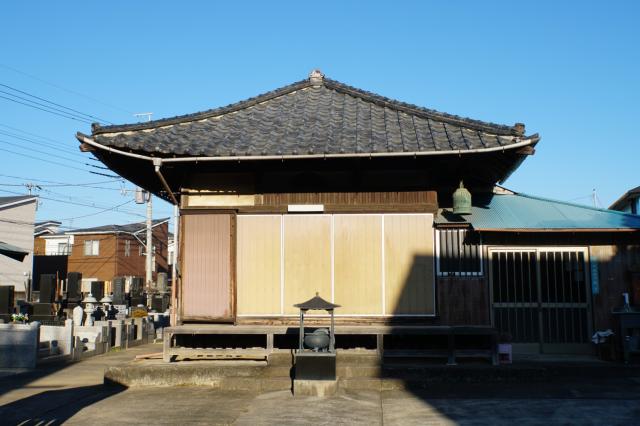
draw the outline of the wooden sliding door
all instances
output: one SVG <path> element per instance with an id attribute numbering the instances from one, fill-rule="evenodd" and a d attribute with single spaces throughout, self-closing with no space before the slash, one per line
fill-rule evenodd
<path id="1" fill-rule="evenodd" d="M 233 241 L 234 215 L 228 214 L 191 213 L 181 216 L 183 246 L 181 257 L 181 272 L 182 320 L 187 321 L 208 321 L 215 320 L 228 321 L 234 319 L 234 296 L 233 281 L 235 267 L 232 256 L 234 246 Z"/>

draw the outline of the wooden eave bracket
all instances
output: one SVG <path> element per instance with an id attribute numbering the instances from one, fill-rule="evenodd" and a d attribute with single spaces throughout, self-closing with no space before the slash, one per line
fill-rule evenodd
<path id="1" fill-rule="evenodd" d="M 525 146 L 520 148 L 516 150 L 516 154 L 525 155 L 534 155 L 535 153 L 535 149 L 534 147 L 529 145 L 530 146 Z"/>
<path id="2" fill-rule="evenodd" d="M 93 146 L 84 142 L 80 144 L 80 151 L 83 152 L 94 152 L 97 150 L 96 147 Z"/>

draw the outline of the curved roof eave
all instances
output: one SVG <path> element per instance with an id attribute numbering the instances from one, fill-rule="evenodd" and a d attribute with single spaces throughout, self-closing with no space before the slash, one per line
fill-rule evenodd
<path id="1" fill-rule="evenodd" d="M 96 141 L 87 135 L 77 131 L 76 138 L 82 143 L 112 153 L 134 158 L 151 161 L 155 163 L 169 163 L 215 161 L 241 161 L 311 159 L 336 158 L 358 158 L 391 157 L 405 157 L 455 155 L 473 154 L 506 151 L 536 145 L 540 139 L 538 134 L 531 135 L 518 142 L 511 145 L 487 148 L 429 151 L 397 152 L 349 153 L 303 154 L 264 155 L 222 156 L 196 156 L 164 157 L 141 154 L 107 146 Z"/>

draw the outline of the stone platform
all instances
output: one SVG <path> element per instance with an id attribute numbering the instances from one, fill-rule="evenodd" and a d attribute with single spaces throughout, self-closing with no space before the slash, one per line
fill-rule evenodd
<path id="1" fill-rule="evenodd" d="M 402 359 L 396 358 L 379 360 L 376 351 L 362 350 L 337 351 L 337 387 L 341 390 L 358 390 L 381 391 L 417 389 L 427 389 L 436 384 L 483 383 L 540 383 L 562 380 L 581 380 L 585 377 L 640 377 L 637 367 L 599 361 L 593 358 L 567 359 L 559 358 L 526 360 L 510 365 L 493 366 L 485 359 L 449 366 L 426 359 L 422 360 L 413 358 Z M 137 360 L 124 365 L 109 367 L 105 373 L 105 383 L 111 383 L 132 387 L 159 386 L 205 386 L 217 389 L 258 392 L 293 389 L 293 354 L 289 351 L 277 351 L 269 355 L 268 361 L 227 360 L 221 361 L 187 361 L 175 363 L 164 363 L 161 359 Z"/>

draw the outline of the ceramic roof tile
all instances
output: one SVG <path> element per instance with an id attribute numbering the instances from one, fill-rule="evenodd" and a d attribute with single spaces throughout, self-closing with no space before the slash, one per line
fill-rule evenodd
<path id="1" fill-rule="evenodd" d="M 259 156 L 417 152 L 481 149 L 512 145 L 528 138 L 537 140 L 537 136 L 526 137 L 521 126 L 504 126 L 442 113 L 393 100 L 328 79 L 305 80 L 232 105 L 194 114 L 130 125 L 104 126 L 94 125 L 92 138 L 100 144 L 133 152 L 148 153 L 158 156 Z"/>

